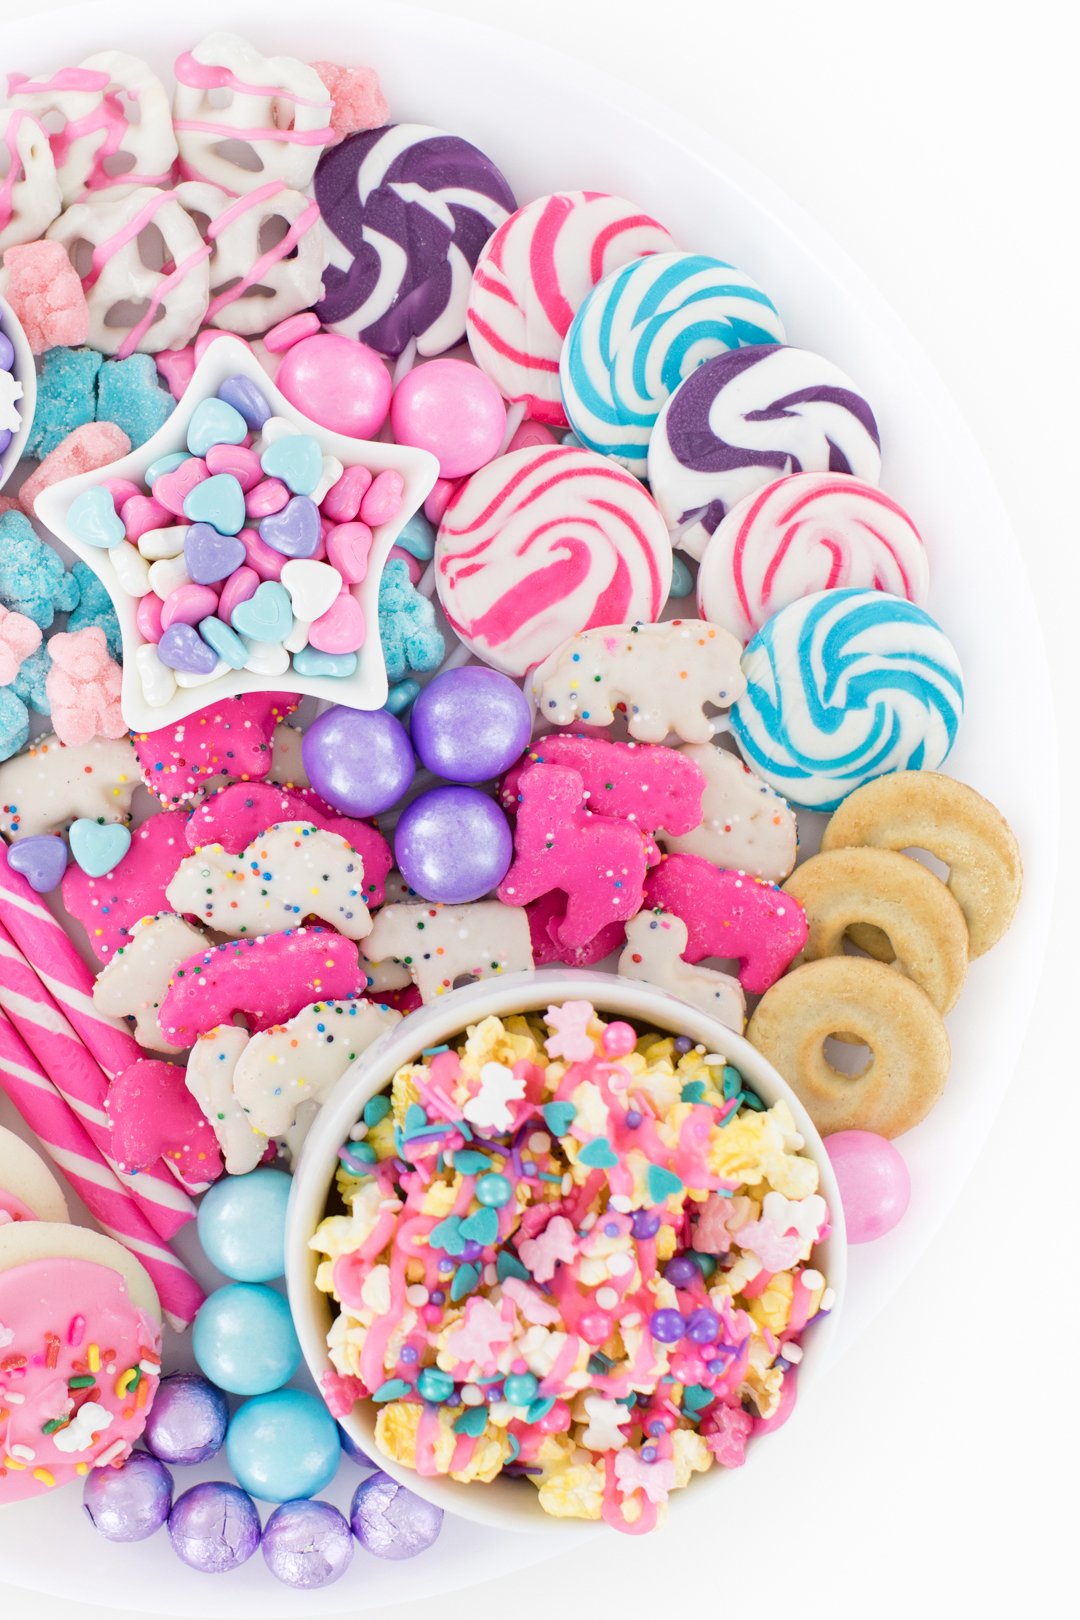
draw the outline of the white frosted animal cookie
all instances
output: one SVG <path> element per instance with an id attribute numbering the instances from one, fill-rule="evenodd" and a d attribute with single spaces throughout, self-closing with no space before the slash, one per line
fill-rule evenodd
<path id="1" fill-rule="evenodd" d="M 459 978 L 483 979 L 505 973 L 533 969 L 534 961 L 527 916 L 523 909 L 489 901 L 463 905 L 387 904 L 378 912 L 372 930 L 360 946 L 363 954 L 375 968 L 375 985 L 382 988 L 394 987 L 381 972 L 390 961 L 406 971 L 425 1003 L 453 988 Z"/>
<path id="2" fill-rule="evenodd" d="M 590 628 L 572 637 L 538 666 L 533 675 L 532 687 L 540 718 L 554 727 L 580 723 L 603 727 L 614 723 L 616 706 L 625 706 L 628 735 L 643 742 L 662 743 L 672 731 L 687 742 L 704 743 L 711 739 L 714 729 L 705 709 L 730 707 L 744 692 L 746 684 L 740 665 L 742 646 L 728 631 L 699 619 L 678 619 L 673 621 Z"/>
<path id="3" fill-rule="evenodd" d="M 682 959 L 688 940 L 687 926 L 680 917 L 661 911 L 642 911 L 626 925 L 626 945 L 619 959 L 617 970 L 620 976 L 645 982 L 666 990 L 709 1013 L 730 1029 L 741 1035 L 745 1020 L 745 998 L 739 980 L 720 971 L 687 964 Z"/>
<path id="4" fill-rule="evenodd" d="M 233 1095 L 253 1128 L 269 1137 L 283 1137 L 297 1125 L 301 1109 L 310 1104 L 319 1104 L 353 1061 L 402 1018 L 400 1012 L 362 1000 L 314 1002 L 285 1023 L 253 1035 L 238 1058 L 232 1078 Z"/>
<path id="5" fill-rule="evenodd" d="M 233 1093 L 233 1078 L 238 1061 L 249 1043 L 247 1031 L 236 1025 L 229 1024 L 217 1027 L 199 1036 L 188 1057 L 186 1071 L 186 1085 L 213 1129 L 223 1156 L 227 1173 L 231 1175 L 247 1174 L 261 1162 L 267 1146 L 267 1137 L 256 1129 Z"/>
<path id="6" fill-rule="evenodd" d="M 62 200 L 49 140 L 41 124 L 27 111 L 18 107 L 0 108 L 0 200 L 0 254 L 10 246 L 38 240 L 61 212 Z"/>
<path id="7" fill-rule="evenodd" d="M 246 337 L 261 334 L 282 320 L 317 303 L 323 295 L 322 275 L 327 259 L 327 243 L 317 203 L 276 180 L 237 198 L 209 182 L 192 180 L 178 185 L 174 195 L 194 220 L 210 252 L 209 269 L 210 300 L 205 324 Z"/>
<path id="8" fill-rule="evenodd" d="M 31 1220 L 66 1223 L 70 1218 L 65 1198 L 59 1184 L 39 1154 L 20 1137 L 10 1130 L 0 1128 L 0 1227 L 12 1222 Z"/>
<path id="9" fill-rule="evenodd" d="M 207 844 L 183 860 L 166 890 L 167 901 L 179 912 L 198 916 L 208 925 L 232 937 L 280 932 L 301 924 L 306 917 L 314 916 L 347 938 L 359 940 L 371 931 L 371 918 L 363 898 L 363 859 L 344 838 L 301 821 L 275 823 L 237 854 L 231 854 L 218 843 Z"/>
<path id="10" fill-rule="evenodd" d="M 177 83 L 172 107 L 183 179 L 208 181 L 241 196 L 274 180 L 300 191 L 311 181 L 319 156 L 334 136 L 330 125 L 331 97 L 314 69 L 289 56 L 265 57 L 252 44 L 232 33 L 215 32 L 177 59 L 174 68 Z"/>
<path id="11" fill-rule="evenodd" d="M 206 946 L 206 936 L 175 913 L 163 912 L 139 920 L 132 928 L 129 942 L 117 951 L 95 981 L 92 1000 L 99 1010 L 113 1017 L 134 1019 L 134 1033 L 140 1044 L 152 1051 L 170 1053 L 184 1049 L 168 1042 L 162 1034 L 157 1014 L 175 971 L 185 959 Z"/>
<path id="12" fill-rule="evenodd" d="M 129 738 L 111 739 L 96 738 L 77 746 L 64 746 L 54 734 L 46 734 L 25 751 L 0 765 L 0 834 L 10 841 L 28 836 L 61 831 L 78 818 L 116 822 L 129 820 L 133 796 L 142 781 L 134 748 Z"/>
<path id="13" fill-rule="evenodd" d="M 774 883 L 782 883 L 795 867 L 798 839 L 796 816 L 785 800 L 732 753 L 713 744 L 686 744 L 679 751 L 703 772 L 706 780 L 700 825 L 688 833 L 672 836 L 661 831 L 656 836 L 666 851 L 699 855 L 720 867 L 743 872 Z"/>
<path id="14" fill-rule="evenodd" d="M 177 151 L 166 88 L 146 62 L 124 51 L 107 50 L 86 58 L 78 67 L 62 69 L 46 80 L 32 80 L 23 75 L 9 75 L 9 103 L 27 111 L 53 132 L 50 136 L 64 207 L 80 201 L 89 193 L 120 186 L 164 186 L 169 182 Z"/>

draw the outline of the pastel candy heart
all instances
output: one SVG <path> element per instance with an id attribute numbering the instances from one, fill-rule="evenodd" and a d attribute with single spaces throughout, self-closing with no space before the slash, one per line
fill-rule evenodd
<path id="1" fill-rule="evenodd" d="M 405 679 L 390 687 L 384 707 L 389 713 L 402 717 L 413 705 L 421 690 L 419 683 L 411 679 Z"/>
<path id="2" fill-rule="evenodd" d="M 173 470 L 158 477 L 154 485 L 154 499 L 174 515 L 180 517 L 184 516 L 184 502 L 195 487 L 210 476 L 204 459 L 189 456 Z"/>
<path id="3" fill-rule="evenodd" d="M 372 474 L 363 466 L 355 465 L 347 468 L 328 493 L 323 503 L 323 511 L 331 522 L 342 523 L 354 520 L 359 512 L 361 502 L 372 481 Z"/>
<path id="4" fill-rule="evenodd" d="M 152 590 L 164 600 L 173 591 L 192 581 L 187 569 L 186 560 L 182 555 L 160 560 L 150 565 L 148 572 L 148 581 Z"/>
<path id="5" fill-rule="evenodd" d="M 316 677 L 347 678 L 355 673 L 359 661 L 355 652 L 336 654 L 321 652 L 308 645 L 294 652 L 292 660 L 293 668 L 298 675 Z"/>
<path id="6" fill-rule="evenodd" d="M 464 1239 L 485 1245 L 495 1242 L 498 1235 L 498 1212 L 492 1208 L 480 1208 L 460 1224 L 460 1234 Z"/>
<path id="7" fill-rule="evenodd" d="M 87 818 L 79 818 L 72 823 L 68 835 L 72 856 L 83 871 L 90 877 L 101 877 L 111 871 L 123 859 L 131 845 L 132 835 L 128 827 L 114 823 L 103 824 Z"/>
<path id="8" fill-rule="evenodd" d="M 435 531 L 432 525 L 421 512 L 415 512 L 403 527 L 397 537 L 395 544 L 420 561 L 429 561 L 434 554 Z"/>
<path id="9" fill-rule="evenodd" d="M 201 620 L 198 627 L 200 635 L 218 655 L 220 659 L 234 669 L 244 668 L 248 658 L 248 648 L 241 638 L 219 617 L 212 615 Z"/>
<path id="10" fill-rule="evenodd" d="M 330 653 L 342 653 L 355 652 L 363 644 L 366 629 L 363 611 L 358 600 L 347 590 L 343 590 L 327 612 L 312 623 L 308 637 L 310 645 L 319 651 Z"/>
<path id="11" fill-rule="evenodd" d="M 190 458 L 184 450 L 160 456 L 147 467 L 143 475 L 146 484 L 152 489 L 158 478 L 174 471 Z"/>
<path id="12" fill-rule="evenodd" d="M 272 411 L 261 389 L 249 377 L 237 375 L 225 379 L 218 389 L 218 398 L 229 404 L 242 416 L 249 427 L 254 430 L 261 428 L 271 417 Z"/>
<path id="13" fill-rule="evenodd" d="M 231 623 L 233 613 L 238 604 L 251 598 L 259 586 L 260 580 L 255 570 L 249 567 L 240 567 L 225 581 L 220 594 L 218 606 L 218 616 L 227 623 Z"/>
<path id="14" fill-rule="evenodd" d="M 162 631 L 167 631 L 171 625 L 179 623 L 194 625 L 217 610 L 218 594 L 208 587 L 194 584 L 184 584 L 172 591 L 164 602 L 161 613 Z"/>
<path id="15" fill-rule="evenodd" d="M 256 642 L 272 642 L 281 643 L 292 628 L 293 614 L 289 594 L 282 585 L 273 581 L 263 581 L 250 598 L 237 604 L 231 616 L 231 623 L 234 630 Z"/>
<path id="16" fill-rule="evenodd" d="M 186 438 L 188 448 L 194 456 L 204 456 L 212 446 L 222 444 L 240 445 L 247 436 L 248 426 L 241 414 L 230 404 L 218 398 L 212 397 L 203 400 L 196 406 L 189 423 Z"/>
<path id="17" fill-rule="evenodd" d="M 373 538 L 371 528 L 364 523 L 350 521 L 338 525 L 330 530 L 326 542 L 327 555 L 330 562 L 340 573 L 345 582 L 351 584 L 360 583 L 365 577 Z"/>
<path id="18" fill-rule="evenodd" d="M 136 624 L 138 631 L 144 642 L 157 643 L 160 639 L 163 629 L 161 620 L 163 600 L 152 591 L 140 599 L 136 611 Z"/>
<path id="19" fill-rule="evenodd" d="M 174 673 L 162 663 L 157 654 L 156 647 L 148 642 L 136 649 L 135 662 L 144 697 L 151 707 L 162 707 L 170 701 L 178 687 Z"/>
<path id="20" fill-rule="evenodd" d="M 250 672 L 270 677 L 277 677 L 286 673 L 290 664 L 290 655 L 281 643 L 244 640 L 246 656 L 245 669 Z"/>
<path id="21" fill-rule="evenodd" d="M 252 449 L 241 444 L 217 444 L 207 450 L 205 459 L 209 472 L 213 475 L 229 473 L 236 477 L 246 495 L 262 480 L 262 473 L 258 457 Z"/>
<path id="22" fill-rule="evenodd" d="M 262 519 L 259 525 L 259 535 L 267 545 L 287 557 L 311 558 L 318 549 L 321 539 L 321 527 L 318 507 L 306 496 L 299 495 L 293 497 L 283 509 Z"/>
<path id="23" fill-rule="evenodd" d="M 138 550 L 150 563 L 174 557 L 183 552 L 189 525 L 179 524 L 162 527 L 147 531 L 140 535 L 138 542 Z"/>
<path id="24" fill-rule="evenodd" d="M 376 476 L 363 498 L 360 508 L 360 519 L 373 527 L 393 519 L 400 509 L 404 490 L 404 481 L 400 473 L 392 469 L 386 469 Z"/>
<path id="25" fill-rule="evenodd" d="M 125 500 L 119 509 L 127 538 L 136 543 L 143 533 L 155 530 L 167 523 L 170 515 L 167 509 L 151 497 L 139 494 Z"/>
<path id="26" fill-rule="evenodd" d="M 263 472 L 270 477 L 280 478 L 294 494 L 309 496 L 322 479 L 323 465 L 322 451 L 318 441 L 310 435 L 299 433 L 280 438 L 266 447 L 260 457 Z"/>
<path id="27" fill-rule="evenodd" d="M 245 558 L 244 546 L 236 536 L 222 534 L 213 526 L 204 522 L 196 522 L 188 528 L 184 541 L 184 555 L 189 574 L 196 584 L 207 585 L 223 580 L 243 565 Z"/>
<path id="28" fill-rule="evenodd" d="M 73 533 L 83 543 L 102 549 L 111 549 L 125 540 L 124 525 L 116 510 L 112 497 L 104 487 L 97 485 L 83 490 L 74 498 L 68 511 L 68 522 Z"/>
<path id="29" fill-rule="evenodd" d="M 245 522 L 244 493 L 237 479 L 232 474 L 218 474 L 196 483 L 184 500 L 183 513 L 192 522 L 207 522 L 224 534 L 237 535 Z M 185 470 L 181 468 L 174 477 L 180 476 Z"/>
<path id="30" fill-rule="evenodd" d="M 289 490 L 280 479 L 264 479 L 245 494 L 245 504 L 248 517 L 255 520 L 259 520 L 281 510 L 287 505 L 290 498 Z"/>
<path id="31" fill-rule="evenodd" d="M 308 560 L 289 560 L 282 569 L 281 582 L 289 593 L 294 614 L 301 620 L 313 621 L 328 611 L 337 598 L 342 588 L 342 577 L 337 568 L 325 563 Z"/>
<path id="32" fill-rule="evenodd" d="M 591 1168 L 609 1168 L 615 1166 L 618 1162 L 618 1158 L 606 1137 L 597 1137 L 582 1148 L 578 1156 L 579 1162 Z"/>
<path id="33" fill-rule="evenodd" d="M 265 543 L 254 529 L 244 528 L 240 533 L 239 538 L 245 549 L 246 565 L 255 571 L 261 579 L 280 580 L 281 573 L 285 560 L 282 554 Z"/>
<path id="34" fill-rule="evenodd" d="M 682 1192 L 684 1184 L 679 1176 L 661 1166 L 651 1165 L 647 1173 L 648 1196 L 653 1204 L 660 1204 L 670 1195 Z"/>
<path id="35" fill-rule="evenodd" d="M 428 1237 L 429 1247 L 442 1250 L 449 1255 L 460 1255 L 464 1248 L 466 1240 L 461 1233 L 461 1221 L 455 1217 L 447 1217 L 431 1229 Z"/>
<path id="36" fill-rule="evenodd" d="M 51 835 L 34 835 L 18 841 L 8 851 L 8 865 L 23 876 L 37 893 L 48 893 L 59 885 L 68 865 L 68 849 L 62 839 Z"/>
<path id="37" fill-rule="evenodd" d="M 576 1116 L 576 1109 L 572 1103 L 555 1101 L 545 1104 L 541 1110 L 545 1123 L 553 1136 L 559 1138 L 566 1135 Z"/>
<path id="38" fill-rule="evenodd" d="M 205 643 L 193 626 L 183 623 L 175 623 L 164 630 L 157 644 L 157 653 L 161 662 L 175 671 L 210 676 L 217 669 L 218 657 L 214 650 Z"/>

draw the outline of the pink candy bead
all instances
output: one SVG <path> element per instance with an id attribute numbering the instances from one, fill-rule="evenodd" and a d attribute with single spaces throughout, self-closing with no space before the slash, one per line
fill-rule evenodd
<path id="1" fill-rule="evenodd" d="M 283 353 L 303 339 L 321 331 L 321 323 L 312 310 L 294 315 L 277 324 L 264 335 L 263 342 L 266 349 L 272 353 Z"/>
<path id="2" fill-rule="evenodd" d="M 140 493 L 130 497 L 124 502 L 119 514 L 124 524 L 128 539 L 135 542 L 144 534 L 152 530 L 170 526 L 170 512 L 159 502 L 151 496 Z"/>
<path id="3" fill-rule="evenodd" d="M 233 611 L 238 605 L 252 597 L 261 583 L 259 575 L 253 568 L 243 566 L 233 572 L 223 584 L 218 603 L 217 616 L 231 625 Z"/>
<path id="4" fill-rule="evenodd" d="M 461 484 L 461 480 L 438 479 L 424 503 L 424 514 L 431 523 L 437 526 L 440 522 L 447 506 Z"/>
<path id="5" fill-rule="evenodd" d="M 839 1185 L 849 1243 L 857 1244 L 873 1241 L 889 1232 L 904 1217 L 910 1198 L 910 1179 L 906 1164 L 892 1142 L 873 1133 L 848 1129 L 828 1136 L 823 1140 Z"/>
<path id="6" fill-rule="evenodd" d="M 161 609 L 160 619 L 162 631 L 177 623 L 195 625 L 205 618 L 218 613 L 218 593 L 207 586 L 191 583 L 176 588 L 166 598 Z"/>
<path id="7" fill-rule="evenodd" d="M 279 479 L 264 479 L 245 494 L 245 508 L 247 516 L 256 521 L 273 513 L 282 510 L 290 498 L 290 493 L 286 485 Z"/>
<path id="8" fill-rule="evenodd" d="M 331 653 L 346 653 L 356 651 L 363 645 L 366 627 L 362 609 L 357 599 L 347 589 L 342 591 L 328 611 L 312 623 L 309 632 L 309 644 L 320 651 Z"/>
<path id="9" fill-rule="evenodd" d="M 283 555 L 267 545 L 255 530 L 248 528 L 243 528 L 238 536 L 245 549 L 247 565 L 255 571 L 262 580 L 280 580 L 282 567 L 288 559 Z"/>
<path id="10" fill-rule="evenodd" d="M 156 643 L 160 641 L 163 630 L 162 613 L 164 605 L 160 597 L 151 592 L 139 599 L 136 609 L 136 625 L 140 635 L 145 642 Z"/>
<path id="11" fill-rule="evenodd" d="M 376 475 L 361 502 L 359 515 L 363 522 L 373 527 L 392 520 L 400 510 L 404 489 L 404 482 L 401 474 L 394 470 L 388 469 Z"/>
<path id="12" fill-rule="evenodd" d="M 206 452 L 205 461 L 211 475 L 230 473 L 235 477 L 246 494 L 262 482 L 263 476 L 258 456 L 246 445 L 215 444 Z"/>
<path id="13" fill-rule="evenodd" d="M 338 570 L 346 584 L 357 584 L 365 578 L 373 538 L 371 528 L 363 522 L 346 522 L 330 529 L 326 536 L 326 551 L 329 562 Z"/>
<path id="14" fill-rule="evenodd" d="M 632 1052 L 636 1044 L 637 1037 L 633 1027 L 622 1021 L 614 1021 L 606 1027 L 603 1037 L 603 1045 L 606 1056 L 617 1059 Z"/>
<path id="15" fill-rule="evenodd" d="M 114 505 L 119 513 L 124 505 L 133 498 L 144 494 L 143 489 L 137 484 L 127 478 L 111 478 L 103 481 L 103 485 L 113 498 Z"/>
<path id="16" fill-rule="evenodd" d="M 371 472 L 363 466 L 355 465 L 346 468 L 342 475 L 326 494 L 321 506 L 321 513 L 334 523 L 347 523 L 356 518 L 363 498 L 373 481 Z"/>
<path id="17" fill-rule="evenodd" d="M 282 358 L 275 382 L 286 398 L 314 421 L 331 430 L 359 439 L 372 439 L 384 424 L 391 401 L 392 383 L 385 361 L 366 345 L 340 334 L 322 333 L 308 336 L 287 351 Z M 271 333 L 264 341 L 269 345 Z"/>
<path id="18" fill-rule="evenodd" d="M 161 475 L 155 481 L 153 498 L 169 512 L 178 517 L 184 518 L 183 502 L 194 487 L 209 476 L 205 461 L 201 458 L 191 456 L 172 471 Z"/>
<path id="19" fill-rule="evenodd" d="M 444 357 L 414 367 L 395 388 L 389 416 L 396 442 L 428 450 L 438 458 L 443 478 L 459 478 L 475 472 L 498 454 L 506 428 L 506 406 L 496 385 L 474 363 Z"/>

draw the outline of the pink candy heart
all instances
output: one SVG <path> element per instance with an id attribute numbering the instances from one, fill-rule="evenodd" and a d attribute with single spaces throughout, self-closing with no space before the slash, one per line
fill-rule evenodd
<path id="1" fill-rule="evenodd" d="M 155 480 L 153 498 L 170 513 L 184 519 L 184 500 L 195 486 L 210 476 L 205 460 L 197 457 L 189 457 L 171 472 L 163 474 Z"/>
<path id="2" fill-rule="evenodd" d="M 259 574 L 252 568 L 244 566 L 234 571 L 225 582 L 222 587 L 218 603 L 217 616 L 231 625 L 233 612 L 239 604 L 250 599 L 255 593 L 260 582 Z"/>
<path id="3" fill-rule="evenodd" d="M 321 509 L 324 515 L 333 522 L 342 523 L 354 520 L 360 509 L 361 502 L 372 483 L 372 473 L 362 466 L 351 466 L 346 468 L 342 475 L 330 489 L 322 502 Z"/>
<path id="4" fill-rule="evenodd" d="M 363 611 L 357 599 L 347 589 L 342 591 L 328 611 L 312 623 L 309 632 L 309 644 L 320 651 L 331 653 L 346 653 L 358 650 L 364 642 L 366 628 Z"/>
<path id="5" fill-rule="evenodd" d="M 162 631 L 167 630 L 171 624 L 179 623 L 196 626 L 201 620 L 217 613 L 218 607 L 218 594 L 208 586 L 191 583 L 175 588 L 165 600 L 161 610 L 160 618 Z"/>
<path id="6" fill-rule="evenodd" d="M 399 472 L 388 468 L 376 476 L 361 501 L 360 518 L 372 527 L 391 520 L 396 516 L 401 507 L 404 489 L 404 480 Z"/>
<path id="7" fill-rule="evenodd" d="M 137 484 L 126 478 L 110 478 L 103 481 L 103 485 L 108 491 L 118 512 L 127 501 L 144 493 Z"/>
<path id="8" fill-rule="evenodd" d="M 340 573 L 347 584 L 360 583 L 366 575 L 369 555 L 373 538 L 371 528 L 364 522 L 346 522 L 328 530 L 326 537 L 326 550 L 328 560 Z"/>
<path id="9" fill-rule="evenodd" d="M 240 533 L 239 538 L 245 549 L 247 565 L 256 572 L 261 580 L 280 580 L 281 570 L 288 558 L 267 545 L 255 530 L 244 528 Z"/>
<path id="10" fill-rule="evenodd" d="M 245 507 L 248 518 L 259 520 L 283 509 L 291 497 L 287 487 L 280 479 L 263 479 L 248 490 L 245 497 Z"/>
<path id="11" fill-rule="evenodd" d="M 135 543 L 143 534 L 155 529 L 169 526 L 170 512 L 152 496 L 147 496 L 140 493 L 130 497 L 120 506 L 119 514 L 124 524 L 127 538 Z"/>
<path id="12" fill-rule="evenodd" d="M 243 445 L 222 444 L 212 445 L 205 455 L 206 465 L 211 475 L 230 473 L 237 479 L 245 493 L 252 491 L 262 480 L 262 470 L 258 458 L 251 449 Z"/>
<path id="13" fill-rule="evenodd" d="M 158 643 L 163 632 L 162 615 L 164 604 L 161 598 L 152 592 L 140 598 L 136 608 L 136 624 L 140 635 L 145 642 Z"/>

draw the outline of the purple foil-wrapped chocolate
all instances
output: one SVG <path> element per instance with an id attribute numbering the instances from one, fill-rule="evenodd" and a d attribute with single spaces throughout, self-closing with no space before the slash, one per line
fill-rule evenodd
<path id="1" fill-rule="evenodd" d="M 754 345 L 707 359 L 670 395 L 658 417 L 649 443 L 647 480 L 678 547 L 699 558 L 726 511 L 758 488 L 792 472 L 829 472 L 851 474 L 873 485 L 879 480 L 881 460 L 878 430 L 873 411 L 850 378 L 833 363 L 809 351 L 782 345 Z"/>
<path id="2" fill-rule="evenodd" d="M 196 1485 L 178 1497 L 169 1516 L 168 1531 L 175 1553 L 190 1567 L 205 1573 L 225 1573 L 242 1565 L 254 1554 L 260 1542 L 261 1532 L 259 1516 L 251 1497 L 237 1485 L 220 1480 Z"/>
<path id="3" fill-rule="evenodd" d="M 415 1494 L 381 1471 L 372 1474 L 359 1485 L 353 1495 L 350 1513 L 353 1534 L 375 1556 L 391 1560 L 411 1558 L 431 1546 L 438 1537 L 442 1527 L 443 1511 Z"/>
<path id="4" fill-rule="evenodd" d="M 263 1557 L 272 1574 L 284 1584 L 301 1589 L 314 1589 L 332 1584 L 346 1571 L 353 1556 L 354 1542 L 350 1526 L 338 1509 L 328 1502 L 317 1500 L 297 1500 L 283 1503 L 274 1510 L 264 1528 L 262 1542 Z"/>
<path id="5" fill-rule="evenodd" d="M 227 1399 L 222 1391 L 198 1373 L 177 1373 L 162 1379 L 149 1414 L 144 1434 L 144 1442 L 150 1452 L 165 1462 L 181 1465 L 194 1465 L 210 1459 L 220 1450 L 225 1438 L 229 1414 Z"/>
<path id="6" fill-rule="evenodd" d="M 347 1432 L 343 1426 L 339 1425 L 342 1450 L 356 1466 L 370 1469 L 376 1466 L 372 1460 L 352 1438 Z"/>
<path id="7" fill-rule="evenodd" d="M 160 1461 L 144 1452 L 135 1451 L 120 1467 L 93 1468 L 86 1476 L 83 1495 L 84 1511 L 99 1533 L 114 1542 L 133 1542 L 143 1540 L 156 1532 L 168 1519 L 172 1502 L 173 1479 L 169 1471 Z"/>
<path id="8" fill-rule="evenodd" d="M 325 294 L 315 311 L 326 326 L 363 341 L 387 356 L 397 356 L 415 338 L 420 355 L 437 355 L 464 339 L 471 277 L 483 244 L 517 205 L 507 182 L 489 158 L 464 139 L 424 125 L 400 124 L 352 135 L 322 155 L 313 184 L 330 244 L 330 262 L 324 274 Z"/>

